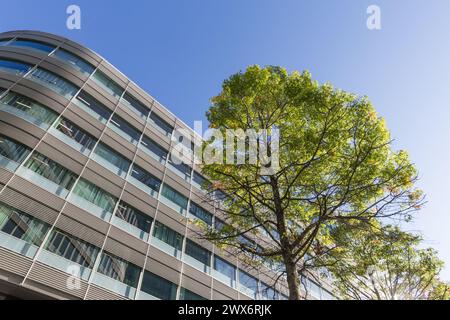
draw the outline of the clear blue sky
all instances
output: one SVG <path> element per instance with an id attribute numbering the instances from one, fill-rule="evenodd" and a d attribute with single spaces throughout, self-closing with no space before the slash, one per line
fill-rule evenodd
<path id="1" fill-rule="evenodd" d="M 408 150 L 420 173 L 420 186 L 427 194 L 428 204 L 418 215 L 410 230 L 421 230 L 427 244 L 439 250 L 441 258 L 448 262 L 443 278 L 450 281 L 450 212 L 448 204 L 450 197 L 450 18 L 450 0 L 420 1 L 405 0 L 275 1 L 249 0 L 129 1 L 40 1 L 2 0 L 1 7 L 0 31 L 19 29 L 33 29 L 55 33 L 75 40 L 98 52 L 192 127 L 194 120 L 202 120 L 209 105 L 209 98 L 219 92 L 221 83 L 227 77 L 251 64 L 284 66 L 289 70 L 309 70 L 319 82 L 329 81 L 342 89 L 370 97 L 380 115 L 385 118 L 394 138 L 396 147 Z M 74 31 L 66 30 L 66 7 L 70 4 L 80 5 L 82 12 L 82 29 Z M 382 30 L 370 32 L 366 27 L 366 9 L 371 3 L 381 7 Z"/>

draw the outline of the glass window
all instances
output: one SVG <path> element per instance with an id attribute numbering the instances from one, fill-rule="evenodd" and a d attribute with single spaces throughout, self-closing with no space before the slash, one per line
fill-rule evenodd
<path id="1" fill-rule="evenodd" d="M 0 71 L 4 71 L 12 73 L 18 75 L 23 75 L 29 71 L 30 69 L 31 71 L 31 65 L 11 60 L 1 59 L 0 60 Z"/>
<path id="2" fill-rule="evenodd" d="M 89 150 L 93 149 L 96 143 L 97 139 L 83 130 L 67 119 L 61 117 L 55 126 L 56 129 L 77 142 Z"/>
<path id="3" fill-rule="evenodd" d="M 144 118 L 148 118 L 147 117 L 150 111 L 147 107 L 127 92 L 123 95 L 122 101 L 132 109 L 139 115 Z"/>
<path id="4" fill-rule="evenodd" d="M 215 254 L 214 263 L 214 269 L 220 273 L 224 275 L 233 281 L 237 280 L 236 279 L 236 267 L 229 263 L 223 259 L 216 255 Z"/>
<path id="5" fill-rule="evenodd" d="M 199 261 L 205 265 L 210 266 L 210 261 L 211 253 L 206 249 L 188 239 L 187 239 L 185 251 L 186 254 Z"/>
<path id="6" fill-rule="evenodd" d="M 182 160 L 176 159 L 172 159 L 175 157 L 171 154 L 170 154 L 168 163 L 171 168 L 172 166 L 172 168 L 180 173 L 184 179 L 189 180 L 191 176 L 191 170 L 192 170 L 190 166 L 182 162 Z"/>
<path id="7" fill-rule="evenodd" d="M 41 68 L 37 68 L 30 73 L 27 77 L 34 81 L 35 81 L 45 86 L 68 99 L 70 99 L 75 95 L 79 88 L 77 88 L 74 84 L 51 72 Z"/>
<path id="8" fill-rule="evenodd" d="M 247 293 L 251 296 L 256 299 L 256 294 L 258 290 L 258 280 L 254 277 L 243 271 L 239 269 L 239 283 L 242 288 Z"/>
<path id="9" fill-rule="evenodd" d="M 207 299 L 187 289 L 183 288 L 181 288 L 180 293 L 180 300 L 207 300 Z"/>
<path id="10" fill-rule="evenodd" d="M 49 225 L 34 217 L 21 211 L 11 207 L 1 202 L 0 203 L 0 231 L 34 245 L 36 246 L 40 246 L 50 226 Z"/>
<path id="11" fill-rule="evenodd" d="M 112 254 L 107 252 L 103 252 L 100 263 L 98 268 L 98 272 L 111 278 L 126 284 L 127 285 L 136 288 L 138 283 L 140 272 L 140 268 L 133 264 L 123 259 Z"/>
<path id="12" fill-rule="evenodd" d="M 141 143 L 144 147 L 146 150 L 150 151 L 151 154 L 155 156 L 155 157 L 158 161 L 163 162 L 165 161 L 168 153 L 168 151 L 166 150 L 158 144 L 151 139 L 144 135 L 143 136 L 141 142 Z"/>
<path id="13" fill-rule="evenodd" d="M 35 151 L 29 159 L 25 162 L 24 167 L 25 167 L 47 179 L 55 183 L 66 190 L 70 190 L 74 184 L 78 176 L 76 174 L 50 159 L 39 153 Z"/>
<path id="14" fill-rule="evenodd" d="M 113 212 L 115 205 L 118 199 L 107 192 L 97 186 L 82 178 L 81 178 L 76 185 L 73 191 L 76 194 L 87 201 L 92 203 L 108 212 Z"/>
<path id="15" fill-rule="evenodd" d="M 173 127 L 170 125 L 164 120 L 153 112 L 152 112 L 149 117 L 152 122 L 156 125 L 158 129 L 162 131 L 166 136 L 170 136 L 171 135 L 173 131 Z"/>
<path id="16" fill-rule="evenodd" d="M 102 122 L 106 122 L 110 117 L 112 113 L 110 110 L 86 92 L 82 90 L 77 96 L 74 101 L 86 111 Z"/>
<path id="17" fill-rule="evenodd" d="M 151 224 L 153 219 L 139 210 L 133 207 L 122 201 L 120 201 L 117 209 L 115 215 L 121 219 L 134 226 L 148 233 L 150 232 Z"/>
<path id="18" fill-rule="evenodd" d="M 207 211 L 195 203 L 191 201 L 190 203 L 189 212 L 196 217 L 200 219 L 209 225 L 212 225 L 212 214 Z"/>
<path id="19" fill-rule="evenodd" d="M 6 45 L 8 43 L 13 39 L 1 39 L 0 42 L 0 46 Z"/>
<path id="20" fill-rule="evenodd" d="M 31 40 L 20 39 L 16 39 L 8 44 L 8 46 L 20 47 L 24 47 L 30 49 L 43 52 L 47 54 L 48 54 L 53 51 L 56 47 L 49 44 L 46 44 L 42 42 Z"/>
<path id="21" fill-rule="evenodd" d="M 209 184 L 209 182 L 204 176 L 199 173 L 195 171 L 193 171 L 193 175 L 192 179 L 195 184 L 197 184 L 197 186 L 207 188 Z"/>
<path id="22" fill-rule="evenodd" d="M 122 94 L 124 90 L 115 82 L 98 69 L 93 75 L 93 80 L 109 93 L 114 96 L 119 98 Z"/>
<path id="23" fill-rule="evenodd" d="M 0 106 L 1 109 L 15 114 L 28 121 L 36 124 L 36 125 L 44 127 L 46 129 L 57 119 L 58 114 L 47 107 L 39 103 L 32 99 L 26 97 L 20 94 L 12 92 L 8 92 L 4 97 L 0 99 L 0 103 L 8 106 Z"/>
<path id="24" fill-rule="evenodd" d="M 162 300 L 175 300 L 176 298 L 177 285 L 167 280 L 148 271 L 145 271 L 142 282 L 141 290 L 144 292 L 149 294 Z"/>
<path id="25" fill-rule="evenodd" d="M 123 172 L 127 173 L 131 164 L 131 161 L 121 155 L 103 143 L 99 142 L 93 153 L 97 154 L 105 160 L 112 164 Z"/>
<path id="26" fill-rule="evenodd" d="M 51 56 L 58 58 L 60 60 L 69 64 L 76 69 L 81 72 L 89 75 L 90 74 L 95 70 L 94 66 L 93 66 L 89 63 L 83 59 L 65 50 L 60 48 L 61 49 L 56 50 Z"/>
<path id="27" fill-rule="evenodd" d="M 131 176 L 140 182 L 151 188 L 153 190 L 157 192 L 159 192 L 161 181 L 151 174 L 139 166 L 135 164 L 134 164 L 131 172 Z"/>
<path id="28" fill-rule="evenodd" d="M 262 282 L 261 283 L 260 298 L 263 300 L 278 300 L 278 292 L 271 287 L 266 284 Z"/>
<path id="29" fill-rule="evenodd" d="M 30 152 L 31 150 L 27 147 L 18 142 L 0 134 L 0 156 L 8 159 L 20 164 L 23 162 Z"/>
<path id="30" fill-rule="evenodd" d="M 46 245 L 45 249 L 53 253 L 78 264 L 88 268 L 93 268 L 97 255 L 99 251 L 99 248 L 87 242 L 66 233 L 58 229 L 54 229 L 51 233 Z"/>
<path id="31" fill-rule="evenodd" d="M 120 117 L 115 114 L 114 114 L 110 122 L 117 128 L 123 132 L 128 136 L 130 137 L 131 142 L 135 142 L 139 141 L 141 134 L 140 132 L 126 121 Z"/>
<path id="32" fill-rule="evenodd" d="M 171 187 L 165 184 L 164 183 L 162 190 L 162 195 L 185 210 L 187 209 L 188 199 L 188 198 L 184 196 Z"/>
<path id="33" fill-rule="evenodd" d="M 157 221 L 156 220 L 153 232 L 153 236 L 158 239 L 175 248 L 181 251 L 182 247 L 183 236 L 177 232 Z"/>

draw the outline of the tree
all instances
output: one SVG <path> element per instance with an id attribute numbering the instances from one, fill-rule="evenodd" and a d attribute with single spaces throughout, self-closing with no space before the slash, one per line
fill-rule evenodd
<path id="1" fill-rule="evenodd" d="M 205 230 L 205 238 L 220 245 L 239 249 L 254 257 L 285 266 L 279 271 L 286 277 L 289 290 L 289 299 L 301 299 L 299 278 L 305 254 L 323 250 L 332 245 L 330 233 L 333 229 L 350 221 L 363 221 L 368 224 L 375 220 L 391 218 L 408 219 L 413 211 L 418 209 L 422 201 L 422 193 L 414 187 L 416 172 L 405 151 L 392 151 L 391 139 L 383 119 L 378 116 L 368 99 L 335 89 L 329 84 L 319 85 L 308 72 L 287 72 L 284 68 L 251 66 L 244 72 L 240 72 L 225 80 L 220 94 L 212 98 L 212 104 L 207 114 L 211 127 L 221 131 L 225 137 L 227 129 L 242 129 L 267 130 L 272 133 L 276 127 L 281 135 L 279 145 L 279 167 L 271 174 L 261 175 L 261 169 L 267 168 L 267 163 L 259 160 L 255 163 L 247 162 L 239 165 L 224 163 L 206 163 L 201 170 L 214 182 L 207 188 L 211 192 L 218 188 L 227 195 L 218 210 L 225 216 L 230 227 Z M 262 231 L 270 238 L 270 245 L 256 247 L 252 241 L 242 241 L 243 236 L 253 237 Z M 221 149 L 225 140 L 215 138 L 205 141 L 204 149 L 210 144 L 220 145 L 217 154 L 225 160 L 229 151 Z M 246 144 L 245 156 L 249 159 L 254 151 L 248 137 L 240 140 Z M 263 141 L 271 154 L 270 136 Z M 233 157 L 243 156 L 234 151 Z"/>
<path id="2" fill-rule="evenodd" d="M 370 228 L 366 226 L 363 230 L 356 228 L 342 232 L 337 236 L 336 243 L 340 243 L 339 248 L 326 258 L 329 262 L 328 269 L 334 275 L 334 285 L 343 299 L 368 300 L 409 300 L 440 299 L 448 297 L 447 287 L 439 281 L 438 276 L 443 266 L 443 262 L 437 258 L 436 251 L 430 248 L 421 249 L 417 247 L 421 241 L 420 237 L 401 231 L 397 227 L 385 226 L 378 228 Z"/>

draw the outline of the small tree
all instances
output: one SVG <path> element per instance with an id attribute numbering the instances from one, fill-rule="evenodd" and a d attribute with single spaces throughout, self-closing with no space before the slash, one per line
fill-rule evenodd
<path id="1" fill-rule="evenodd" d="M 336 242 L 340 247 L 327 257 L 328 263 L 328 269 L 334 275 L 334 285 L 340 296 L 345 299 L 368 300 L 407 300 L 448 298 L 446 290 L 437 277 L 443 266 L 443 262 L 437 258 L 436 252 L 432 248 L 421 249 L 417 247 L 421 241 L 420 237 L 401 231 L 397 228 L 391 226 L 376 228 L 363 228 L 357 228 L 336 234 Z"/>
<path id="2" fill-rule="evenodd" d="M 211 178 L 213 182 L 211 190 L 219 188 L 228 195 L 219 209 L 232 227 L 206 231 L 205 237 L 217 244 L 237 248 L 253 256 L 275 263 L 282 263 L 281 273 L 286 276 L 289 289 L 289 299 L 301 299 L 299 274 L 302 270 L 303 257 L 314 250 L 320 251 L 332 245 L 330 232 L 341 224 L 355 220 L 369 223 L 374 220 L 388 218 L 407 219 L 411 213 L 418 208 L 422 200 L 421 192 L 415 189 L 416 172 L 405 151 L 392 151 L 391 138 L 383 120 L 377 116 L 369 100 L 334 88 L 329 84 L 320 85 L 311 79 L 310 73 L 287 72 L 284 68 L 251 66 L 246 71 L 235 74 L 223 83 L 222 92 L 213 98 L 207 116 L 211 128 L 219 129 L 226 137 L 226 129 L 279 130 L 281 135 L 279 146 L 279 168 L 272 174 L 262 176 L 260 171 L 268 165 L 263 162 L 239 164 L 211 163 L 203 165 L 203 173 Z M 270 245 L 258 246 L 241 239 L 243 235 L 253 236 L 263 230 L 270 239 Z M 246 139 L 246 156 L 250 157 L 252 151 L 250 142 Z M 223 160 L 230 150 L 223 150 Z M 266 146 L 270 153 L 270 136 Z M 233 157 L 243 156 L 236 152 Z"/>

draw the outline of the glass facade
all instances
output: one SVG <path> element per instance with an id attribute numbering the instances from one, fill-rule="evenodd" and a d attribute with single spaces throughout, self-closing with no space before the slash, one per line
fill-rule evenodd
<path id="1" fill-rule="evenodd" d="M 146 270 L 144 274 L 141 287 L 141 291 L 142 291 L 158 299 L 165 300 L 175 300 L 177 291 L 177 285 L 161 277 Z"/>
<path id="2" fill-rule="evenodd" d="M 93 75 L 92 79 L 100 86 L 106 91 L 113 96 L 117 98 L 121 96 L 124 90 L 115 82 L 106 75 L 101 71 L 97 70 Z"/>
<path id="3" fill-rule="evenodd" d="M 115 216 L 121 219 L 131 225 L 147 233 L 150 233 L 150 230 L 153 219 L 141 211 L 131 206 L 123 201 L 120 202 L 115 213 Z"/>
<path id="4" fill-rule="evenodd" d="M 181 214 L 185 214 L 184 213 L 187 208 L 188 202 L 188 198 L 184 196 L 171 187 L 164 183 L 161 193 L 162 196 L 170 202 L 169 204 L 167 201 L 164 202 L 173 208 L 178 212 Z"/>
<path id="5" fill-rule="evenodd" d="M 152 196 L 159 192 L 161 181 L 151 174 L 142 168 L 135 164 L 134 164 L 132 169 L 131 172 L 131 177 L 135 179 L 138 182 L 146 187 L 150 188 L 149 189 L 145 188 Z"/>
<path id="6" fill-rule="evenodd" d="M 112 128 L 117 132 L 123 137 L 134 144 L 135 144 L 139 141 L 141 134 L 141 133 L 126 121 L 120 117 L 115 114 L 111 117 L 110 123 L 112 124 Z"/>
<path id="7" fill-rule="evenodd" d="M 8 92 L 7 94 L 0 99 L 0 110 L 2 110 L 11 113 L 44 129 L 45 130 L 49 128 L 52 123 L 56 120 L 58 114 L 47 107 L 39 103 L 32 99 L 26 97 L 20 94 L 12 92 Z"/>
<path id="8" fill-rule="evenodd" d="M 211 226 L 212 224 L 212 214 L 207 211 L 195 203 L 195 202 L 192 201 L 190 202 L 189 213 L 203 221 L 207 224 Z"/>
<path id="9" fill-rule="evenodd" d="M 140 272 L 140 268 L 133 264 L 117 256 L 110 253 L 103 251 L 100 262 L 97 271 L 102 274 L 113 279 L 123 283 L 131 287 L 136 288 L 138 283 Z"/>
<path id="10" fill-rule="evenodd" d="M 74 84 L 51 72 L 41 68 L 36 68 L 26 77 L 52 90 L 65 98 L 70 99 L 75 95 L 79 88 L 77 88 Z"/>
<path id="11" fill-rule="evenodd" d="M 60 48 L 50 55 L 53 57 L 55 57 L 60 60 L 68 64 L 77 70 L 84 74 L 89 75 L 95 70 L 95 67 L 83 59 L 71 53 L 66 50 Z"/>
<path id="12" fill-rule="evenodd" d="M 29 148 L 20 143 L 5 136 L 0 135 L 0 166 L 9 170 L 12 171 L 16 170 L 19 165 L 24 161 L 31 151 Z"/>
<path id="13" fill-rule="evenodd" d="M 42 42 L 30 40 L 22 39 L 14 39 L 14 40 L 8 43 L 7 46 L 21 47 L 33 50 L 42 52 L 46 54 L 48 54 L 53 51 L 56 47 Z"/>
<path id="14" fill-rule="evenodd" d="M 150 155 L 159 162 L 161 163 L 165 163 L 168 153 L 168 151 L 166 150 L 147 136 L 143 135 L 142 137 L 141 144 L 143 146 L 143 150 Z"/>
<path id="15" fill-rule="evenodd" d="M 31 70 L 31 66 L 27 64 L 16 61 L 4 59 L 0 59 L 0 71 L 5 71 L 19 76 L 22 75 L 26 74 L 27 72 Z"/>
<path id="16" fill-rule="evenodd" d="M 94 153 L 105 161 L 101 161 L 101 164 L 107 163 L 107 167 L 109 169 L 116 173 L 120 176 L 124 176 L 127 174 L 131 164 L 131 161 L 126 158 L 122 156 L 117 152 L 103 143 L 98 143 L 97 147 L 95 148 Z M 114 167 L 111 168 L 108 164 L 110 164 Z M 98 156 L 93 159 L 98 160 Z"/>
<path id="17" fill-rule="evenodd" d="M 56 130 L 57 130 L 81 146 L 80 151 L 81 153 L 85 150 L 92 150 L 98 140 L 80 128 L 73 123 L 69 120 L 61 117 L 55 125 Z"/>
<path id="18" fill-rule="evenodd" d="M 78 106 L 95 118 L 101 122 L 106 123 L 110 117 L 112 113 L 110 110 L 86 92 L 82 90 L 76 97 L 74 101 Z"/>
<path id="19" fill-rule="evenodd" d="M 182 235 L 161 223 L 155 220 L 155 224 L 153 232 L 153 237 L 154 237 L 174 248 L 181 251 L 182 247 L 183 237 Z"/>
<path id="20" fill-rule="evenodd" d="M 146 119 L 147 118 L 150 111 L 149 109 L 135 98 L 128 93 L 127 92 L 123 95 L 122 102 L 126 105 L 137 114 L 141 117 Z"/>
<path id="21" fill-rule="evenodd" d="M 165 121 L 160 117 L 153 112 L 152 111 L 149 118 L 150 122 L 154 124 L 156 129 L 157 129 L 164 134 L 164 135 L 169 136 L 172 134 L 174 128 Z"/>

